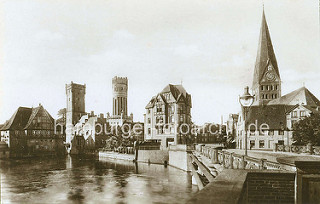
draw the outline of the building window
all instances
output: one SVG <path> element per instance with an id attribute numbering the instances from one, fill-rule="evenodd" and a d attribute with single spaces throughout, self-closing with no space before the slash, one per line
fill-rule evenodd
<path id="1" fill-rule="evenodd" d="M 151 122 L 151 119 L 149 117 L 148 119 L 148 124 L 152 123 Z"/>
<path id="2" fill-rule="evenodd" d="M 277 98 L 277 94 L 275 94 L 275 98 Z"/>
<path id="3" fill-rule="evenodd" d="M 300 117 L 305 117 L 306 116 L 305 111 L 300 111 Z"/>
<path id="4" fill-rule="evenodd" d="M 250 149 L 255 148 L 255 140 L 250 140 Z"/>
<path id="5" fill-rule="evenodd" d="M 151 112 L 150 108 L 149 110 L 148 108 L 148 114 L 152 113 Z"/>
<path id="6" fill-rule="evenodd" d="M 262 94 L 261 98 L 264 99 L 264 94 Z"/>
<path id="7" fill-rule="evenodd" d="M 269 92 L 269 85 L 266 85 L 266 88 Z"/>
<path id="8" fill-rule="evenodd" d="M 295 118 L 297 117 L 297 111 L 293 111 L 292 113 L 292 117 Z"/>
<path id="9" fill-rule="evenodd" d="M 265 97 L 265 99 L 268 99 L 268 94 L 266 94 Z"/>
<path id="10" fill-rule="evenodd" d="M 283 130 L 279 130 L 279 135 L 284 135 L 284 131 Z"/>
<path id="11" fill-rule="evenodd" d="M 277 86 L 276 84 L 275 89 L 278 90 L 278 85 Z"/>
<path id="12" fill-rule="evenodd" d="M 264 146 L 264 140 L 260 140 L 259 143 L 259 148 L 264 148 L 265 144 Z"/>
<path id="13" fill-rule="evenodd" d="M 151 128 L 148 128 L 148 135 L 151 135 Z"/>
<path id="14" fill-rule="evenodd" d="M 262 92 L 264 90 L 264 86 L 262 84 L 261 89 Z"/>
<path id="15" fill-rule="evenodd" d="M 273 136 L 274 134 L 274 130 L 269 130 L 268 134 L 269 136 Z"/>

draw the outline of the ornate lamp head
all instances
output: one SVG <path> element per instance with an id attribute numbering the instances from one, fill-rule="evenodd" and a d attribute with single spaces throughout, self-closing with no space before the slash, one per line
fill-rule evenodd
<path id="1" fill-rule="evenodd" d="M 243 95 L 239 97 L 239 101 L 242 106 L 245 107 L 250 107 L 253 103 L 254 99 L 254 95 L 253 97 L 249 92 L 249 88 L 247 85 L 244 89 L 244 93 Z"/>

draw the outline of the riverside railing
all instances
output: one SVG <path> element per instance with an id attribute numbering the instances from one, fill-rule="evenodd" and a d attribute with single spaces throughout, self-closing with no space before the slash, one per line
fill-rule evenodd
<path id="1" fill-rule="evenodd" d="M 294 145 L 283 145 L 275 144 L 275 146 L 274 151 L 279 152 L 289 152 L 301 154 L 303 153 L 304 154 L 316 155 L 320 155 L 320 146 L 316 146 L 308 145 L 304 146 Z"/>
<path id="2" fill-rule="evenodd" d="M 200 153 L 204 156 L 210 159 L 211 163 L 214 164 L 221 164 L 224 168 L 233 169 L 259 169 L 264 170 L 262 169 L 284 170 L 293 171 L 295 170 L 294 166 L 291 166 L 287 164 L 281 164 L 277 162 L 269 161 L 265 159 L 261 159 L 242 155 L 226 151 L 227 150 L 220 150 L 221 148 L 206 146 L 202 146 Z"/>

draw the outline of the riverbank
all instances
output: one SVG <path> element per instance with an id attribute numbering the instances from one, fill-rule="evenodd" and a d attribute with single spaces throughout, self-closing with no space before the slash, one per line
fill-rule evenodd
<path id="1" fill-rule="evenodd" d="M 108 158 L 112 159 L 121 160 L 134 161 L 143 163 L 156 164 L 169 165 L 184 171 L 189 171 L 188 166 L 187 151 L 187 147 L 184 145 L 178 145 L 176 146 L 170 147 L 170 149 L 166 150 L 140 150 L 136 151 L 137 155 L 133 154 L 121 153 L 109 151 L 99 151 L 99 159 Z"/>
<path id="2" fill-rule="evenodd" d="M 121 160 L 134 161 L 135 159 L 135 155 L 133 154 L 126 154 L 115 152 L 103 152 L 99 151 L 99 159 L 102 158 L 118 159 Z"/>

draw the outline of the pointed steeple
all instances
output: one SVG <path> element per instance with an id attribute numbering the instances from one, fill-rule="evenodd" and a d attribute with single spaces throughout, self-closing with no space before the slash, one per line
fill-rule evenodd
<path id="1" fill-rule="evenodd" d="M 274 51 L 265 15 L 264 8 L 263 8 L 261 28 L 260 29 L 260 35 L 259 39 L 258 48 L 254 72 L 252 88 L 253 92 L 255 95 L 255 101 L 259 102 L 264 101 L 269 101 L 273 99 L 279 98 L 281 95 L 281 82 L 280 75 L 277 62 Z"/>
<path id="2" fill-rule="evenodd" d="M 261 25 L 260 34 L 258 48 L 256 61 L 255 66 L 253 82 L 253 87 L 257 85 L 257 83 L 259 83 L 267 69 L 267 67 L 270 63 L 272 65 L 279 78 L 280 78 L 280 76 L 276 58 L 274 52 L 272 43 L 267 23 L 266 21 L 264 9 L 263 8 L 262 21 Z"/>

